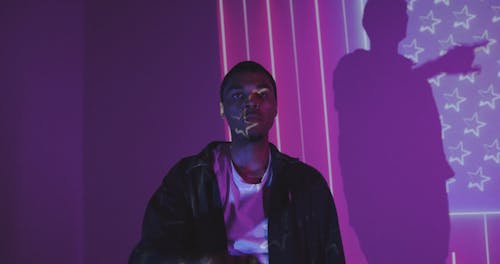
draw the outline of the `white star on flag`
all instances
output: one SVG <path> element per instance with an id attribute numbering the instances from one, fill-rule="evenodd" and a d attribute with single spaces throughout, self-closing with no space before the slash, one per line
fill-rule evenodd
<path id="1" fill-rule="evenodd" d="M 446 184 L 446 192 L 449 193 L 450 189 L 450 185 L 456 182 L 456 178 L 449 178 L 451 179 L 447 179 Z"/>
<path id="2" fill-rule="evenodd" d="M 439 44 L 441 45 L 441 49 L 439 53 L 441 55 L 443 55 L 449 50 L 453 47 L 458 45 L 459 44 L 455 42 L 454 37 L 451 33 L 446 40 L 438 40 Z"/>
<path id="3" fill-rule="evenodd" d="M 445 132 L 451 128 L 451 125 L 444 123 L 443 117 L 444 116 L 440 115 L 441 131 L 441 135 L 443 140 L 445 137 Z"/>
<path id="4" fill-rule="evenodd" d="M 464 148 L 463 143 L 461 140 L 460 143 L 455 147 L 448 147 L 448 148 L 451 152 L 448 159 L 450 163 L 454 162 L 458 162 L 460 165 L 464 166 L 465 158 L 471 154 L 471 152 L 465 149 Z"/>
<path id="5" fill-rule="evenodd" d="M 436 5 L 440 3 L 442 3 L 447 6 L 451 5 L 450 4 L 450 1 L 448 0 L 434 0 L 434 4 L 436 4 Z"/>
<path id="6" fill-rule="evenodd" d="M 424 49 L 420 47 L 417 46 L 417 42 L 414 38 L 410 44 L 405 44 L 403 45 L 403 49 L 409 52 L 404 52 L 404 56 L 414 61 L 415 63 L 418 62 L 418 55 L 424 51 Z"/>
<path id="7" fill-rule="evenodd" d="M 434 77 L 430 79 L 429 78 L 429 83 L 434 86 L 439 87 L 441 83 L 441 79 L 445 76 L 447 75 L 445 73 L 441 73 L 439 74 Z"/>
<path id="8" fill-rule="evenodd" d="M 458 88 L 455 88 L 451 94 L 444 94 L 444 96 L 447 102 L 446 102 L 444 107 L 447 111 L 449 109 L 453 109 L 457 112 L 461 111 L 460 110 L 460 104 L 467 100 L 466 99 L 466 98 L 459 95 L 458 92 Z"/>
<path id="9" fill-rule="evenodd" d="M 496 107 L 496 100 L 499 100 L 500 98 L 500 94 L 495 93 L 493 84 L 489 84 L 491 85 L 485 90 L 479 90 L 478 93 L 480 94 L 481 98 L 479 102 L 479 106 L 488 106 L 492 109 L 495 109 Z"/>
<path id="10" fill-rule="evenodd" d="M 497 77 L 500 78 L 500 69 L 497 71 Z M 500 60 L 497 60 L 497 66 L 499 66 L 500 67 Z"/>
<path id="11" fill-rule="evenodd" d="M 459 81 L 462 81 L 467 80 L 471 83 L 474 83 L 475 81 L 475 77 L 477 73 L 475 72 L 470 72 L 472 73 L 464 74 L 460 74 L 459 77 Z"/>
<path id="12" fill-rule="evenodd" d="M 486 30 L 485 29 L 481 36 L 474 36 L 474 39 L 481 40 L 486 40 L 489 42 L 484 46 L 480 46 L 482 47 L 477 48 L 477 50 L 480 50 L 489 55 L 490 53 L 490 47 L 497 42 L 496 39 L 489 38 L 488 31 Z"/>
<path id="13" fill-rule="evenodd" d="M 483 174 L 483 168 L 481 167 L 480 166 L 476 172 L 468 172 L 469 178 L 468 188 L 473 188 L 475 187 L 482 192 L 484 191 L 484 183 L 489 181 L 491 178 Z"/>
<path id="14" fill-rule="evenodd" d="M 484 161 L 492 160 L 496 163 L 499 164 L 500 162 L 500 150 L 499 141 L 497 137 L 489 146 L 488 144 L 484 144 L 484 148 L 486 149 L 486 152 L 483 158 Z"/>
<path id="15" fill-rule="evenodd" d="M 409 0 L 407 4 L 407 8 L 409 11 L 413 11 L 414 9 L 414 3 L 418 0 Z"/>
<path id="16" fill-rule="evenodd" d="M 454 22 L 453 26 L 456 27 L 462 26 L 465 29 L 469 29 L 470 27 L 470 21 L 477 17 L 476 16 L 476 15 L 469 13 L 469 10 L 467 5 L 465 5 L 462 9 L 462 10 L 458 12 L 454 11 L 453 12 L 454 15 L 457 20 Z"/>
<path id="17" fill-rule="evenodd" d="M 485 124 L 487 123 L 478 120 L 478 114 L 476 111 L 471 118 L 464 118 L 464 122 L 465 122 L 467 127 L 464 130 L 464 134 L 467 134 L 471 133 L 478 137 L 479 137 L 480 131 L 479 133 L 479 129 L 487 125 Z"/>
<path id="18" fill-rule="evenodd" d="M 434 34 L 436 30 L 435 28 L 436 26 L 437 25 L 441 23 L 441 19 L 435 18 L 432 10 L 425 16 L 420 16 L 420 20 L 421 20 L 423 25 L 420 26 L 420 32 L 428 31 L 432 34 Z"/>
<path id="19" fill-rule="evenodd" d="M 494 15 L 492 18 L 492 22 L 495 23 L 499 21 L 500 21 L 500 6 L 491 6 L 492 11 L 493 9 Z"/>

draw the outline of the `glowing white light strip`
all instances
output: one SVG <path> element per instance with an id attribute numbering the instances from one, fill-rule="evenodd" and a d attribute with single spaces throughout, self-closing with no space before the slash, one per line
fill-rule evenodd
<path id="1" fill-rule="evenodd" d="M 221 35 L 222 49 L 223 61 L 224 75 L 226 74 L 228 70 L 227 59 L 226 45 L 225 26 L 223 8 L 223 0 L 219 0 L 219 7 L 220 23 Z"/>
<path id="2" fill-rule="evenodd" d="M 294 57 L 295 71 L 296 82 L 297 94 L 298 106 L 299 116 L 300 134 L 302 154 L 302 161 L 306 163 L 305 152 L 305 148 L 303 130 L 302 108 L 301 107 L 301 98 L 299 78 L 299 73 L 298 60 L 296 44 L 295 25 L 294 13 L 293 4 L 293 0 L 289 0 L 290 9 L 291 25 L 292 33 L 293 53 Z"/>
<path id="3" fill-rule="evenodd" d="M 266 8 L 268 24 L 269 42 L 270 49 L 271 67 L 272 75 L 274 76 L 275 80 L 277 79 L 275 69 L 274 51 L 273 42 L 272 23 L 270 5 L 270 0 L 266 0 Z M 279 124 L 279 115 L 277 115 L 275 119 L 275 123 L 277 138 L 277 149 L 281 149 L 280 127 Z"/>
<path id="4" fill-rule="evenodd" d="M 346 10 L 346 5 L 344 0 L 342 0 L 342 11 L 343 15 L 344 29 L 344 37 L 345 41 L 346 53 L 350 52 L 349 41 L 347 25 Z"/>
<path id="5" fill-rule="evenodd" d="M 484 235 L 485 243 L 486 259 L 486 263 L 489 264 L 490 264 L 489 244 L 488 233 L 487 216 L 483 214 Z"/>
<path id="6" fill-rule="evenodd" d="M 230 125 L 226 125 L 226 127 L 228 134 L 228 139 L 226 140 L 231 141 L 232 141 L 232 137 L 231 130 L 229 126 Z"/>
<path id="7" fill-rule="evenodd" d="M 452 264 L 456 264 L 456 254 L 453 250 L 453 252 L 451 252 L 452 256 Z"/>
<path id="8" fill-rule="evenodd" d="M 219 13 L 220 21 L 221 39 L 222 47 L 223 65 L 224 75 L 228 72 L 227 57 L 226 44 L 225 25 L 223 9 L 223 0 L 219 0 Z M 227 138 L 230 142 L 231 140 L 231 131 L 229 125 L 224 125 L 226 126 L 227 134 Z"/>
<path id="9" fill-rule="evenodd" d="M 486 263 L 490 264 L 489 242 L 488 229 L 487 216 L 490 215 L 500 215 L 500 211 L 479 211 L 475 212 L 474 211 L 470 212 L 450 212 L 449 215 L 452 216 L 482 216 L 483 220 L 484 234 L 485 245 Z"/>
<path id="10" fill-rule="evenodd" d="M 364 29 L 361 29 L 361 33 L 363 37 L 364 47 L 366 49 L 368 49 L 369 48 L 368 37 Z M 363 0 L 359 0 L 360 4 L 359 6 L 360 10 L 359 15 L 360 13 L 360 17 L 362 20 L 363 14 L 365 3 Z"/>
<path id="11" fill-rule="evenodd" d="M 475 216 L 492 215 L 500 215 L 500 211 L 473 211 L 469 212 L 450 212 L 449 215 L 452 216 Z"/>
<path id="12" fill-rule="evenodd" d="M 243 6 L 244 24 L 245 35 L 246 53 L 246 59 L 249 60 L 250 60 L 250 54 L 249 39 L 248 28 L 247 9 L 246 0 L 243 0 Z"/>
<path id="13" fill-rule="evenodd" d="M 316 25 L 317 33 L 317 37 L 319 53 L 320 65 L 321 80 L 322 90 L 323 103 L 324 121 L 325 131 L 326 137 L 327 159 L 328 165 L 329 185 L 333 194 L 332 175 L 332 171 L 330 147 L 330 139 L 329 130 L 328 113 L 326 95 L 325 75 L 324 70 L 323 54 L 321 37 L 320 20 L 319 11 L 318 0 L 314 0 L 315 7 Z"/>

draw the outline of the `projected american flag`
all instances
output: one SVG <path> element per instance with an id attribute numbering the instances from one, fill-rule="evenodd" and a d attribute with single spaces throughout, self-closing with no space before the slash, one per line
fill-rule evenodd
<path id="1" fill-rule="evenodd" d="M 448 181 L 447 188 L 449 194 L 451 210 L 500 210 L 500 198 L 495 194 L 500 193 L 500 91 L 498 73 L 500 56 L 497 40 L 500 35 L 500 1 L 495 5 L 494 1 L 437 0 L 431 1 L 412 1 L 408 4 L 409 16 L 408 38 L 401 45 L 400 52 L 418 64 L 436 58 L 455 45 L 486 41 L 486 45 L 477 49 L 475 64 L 479 64 L 483 70 L 479 73 L 451 76 L 439 75 L 430 80 L 441 115 L 442 135 L 448 160 L 456 172 L 456 176 Z"/>
<path id="2" fill-rule="evenodd" d="M 469 1 L 463 0 L 435 0 L 431 1 L 412 0 L 408 2 L 409 25 L 407 38 L 400 47 L 400 52 L 418 64 L 437 57 L 455 45 L 485 42 L 484 46 L 477 49 L 475 64 L 481 65 L 481 72 L 454 76 L 439 75 L 429 80 L 433 88 L 433 93 L 441 115 L 442 135 L 444 146 L 448 159 L 456 174 L 454 178 L 448 180 L 447 185 L 452 222 L 451 255 L 453 263 L 499 263 L 498 251 L 500 239 L 500 100 L 499 72 L 500 54 L 498 40 L 500 36 L 500 1 L 496 0 Z"/>

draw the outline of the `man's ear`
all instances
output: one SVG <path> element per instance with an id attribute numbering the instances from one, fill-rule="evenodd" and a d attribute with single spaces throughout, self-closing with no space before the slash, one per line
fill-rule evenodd
<path id="1" fill-rule="evenodd" d="M 224 107 L 222 103 L 223 102 L 219 102 L 220 110 L 220 115 L 223 119 L 224 117 Z"/>

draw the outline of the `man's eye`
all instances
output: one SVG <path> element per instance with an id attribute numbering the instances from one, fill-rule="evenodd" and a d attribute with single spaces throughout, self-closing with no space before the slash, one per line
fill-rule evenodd
<path id="1" fill-rule="evenodd" d="M 234 93 L 231 95 L 232 99 L 237 100 L 241 99 L 243 96 L 243 94 L 241 93 Z"/>
<path id="2" fill-rule="evenodd" d="M 263 88 L 259 89 L 255 91 L 257 94 L 258 98 L 265 99 L 269 97 L 269 92 L 270 92 L 269 88 Z"/>
<path id="3" fill-rule="evenodd" d="M 261 91 L 263 92 L 259 92 L 257 93 L 260 98 L 264 98 L 268 97 L 268 93 L 265 91 Z"/>

